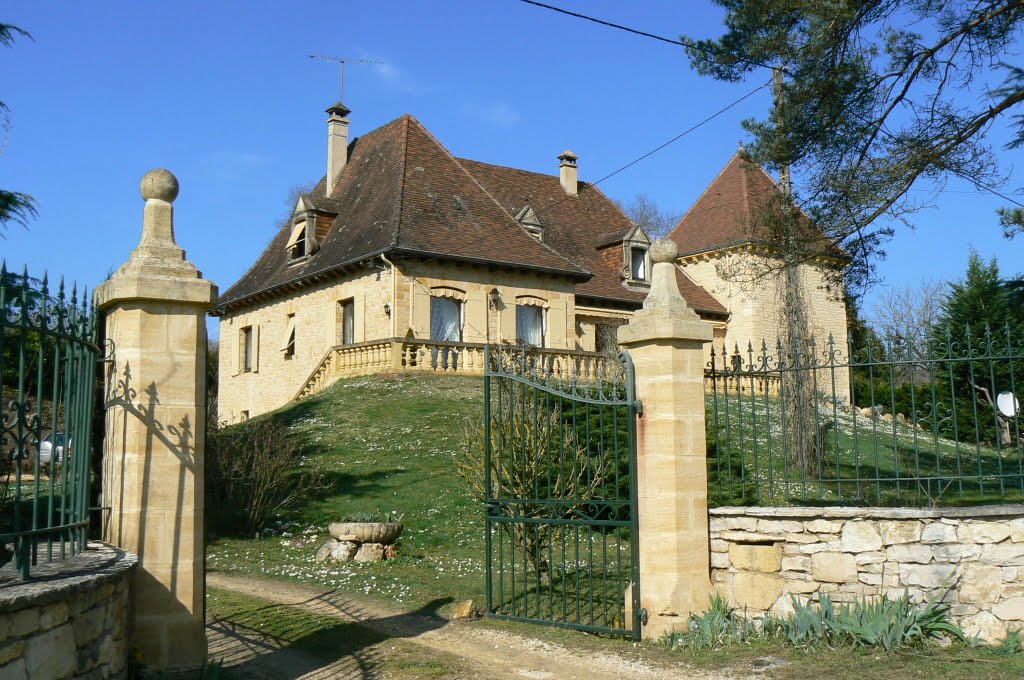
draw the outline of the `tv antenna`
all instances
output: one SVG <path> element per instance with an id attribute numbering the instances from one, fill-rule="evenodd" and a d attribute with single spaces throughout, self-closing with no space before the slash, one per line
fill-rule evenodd
<path id="1" fill-rule="evenodd" d="M 317 55 L 309 54 L 307 58 L 327 63 L 334 63 L 340 65 L 340 97 L 339 101 L 343 101 L 344 97 L 345 69 L 345 64 L 384 64 L 384 61 L 374 60 L 349 58 L 332 56 Z"/>

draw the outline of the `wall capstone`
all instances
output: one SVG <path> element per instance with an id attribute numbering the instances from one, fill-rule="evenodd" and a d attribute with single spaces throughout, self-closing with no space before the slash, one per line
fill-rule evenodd
<path id="1" fill-rule="evenodd" d="M 34 678 L 107 680 L 126 678 L 129 579 L 137 564 L 137 556 L 95 541 L 84 552 L 69 559 L 40 564 L 33 567 L 31 581 L 20 581 L 11 566 L 0 569 L 0 679 L 27 680 Z"/>

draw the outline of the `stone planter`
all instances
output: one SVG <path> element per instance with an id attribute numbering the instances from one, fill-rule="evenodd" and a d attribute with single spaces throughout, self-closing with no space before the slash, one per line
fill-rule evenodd
<path id="1" fill-rule="evenodd" d="M 404 526 L 398 522 L 334 522 L 329 525 L 329 532 L 336 540 L 349 541 L 357 543 L 375 543 L 387 545 L 393 543 L 401 534 Z"/>

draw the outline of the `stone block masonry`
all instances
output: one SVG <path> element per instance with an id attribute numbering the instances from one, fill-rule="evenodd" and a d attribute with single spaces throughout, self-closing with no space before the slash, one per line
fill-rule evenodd
<path id="1" fill-rule="evenodd" d="M 32 581 L 19 582 L 10 567 L 0 570 L 0 677 L 4 680 L 61 680 L 80 679 L 101 680 L 126 677 L 129 580 L 137 562 L 135 556 L 104 544 L 92 543 L 87 551 L 71 559 L 34 566 Z"/>
<path id="2" fill-rule="evenodd" d="M 792 596 L 816 600 L 824 592 L 836 603 L 881 596 L 895 598 L 906 592 L 916 604 L 939 598 L 950 606 L 952 617 L 968 634 L 990 643 L 1002 641 L 1009 632 L 1024 629 L 1024 505 L 929 509 L 814 508 L 800 507 L 760 508 L 717 508 L 710 511 L 711 580 L 715 589 L 755 617 L 769 611 L 781 615 L 792 610 Z"/>

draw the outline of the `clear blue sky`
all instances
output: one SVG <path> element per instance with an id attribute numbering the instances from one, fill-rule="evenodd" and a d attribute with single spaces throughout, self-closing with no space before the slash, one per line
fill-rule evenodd
<path id="1" fill-rule="evenodd" d="M 226 290 L 260 254 L 286 212 L 289 188 L 318 180 L 326 165 L 325 108 L 338 98 L 338 67 L 308 60 L 309 53 L 381 60 L 384 66 L 354 65 L 347 68 L 345 102 L 352 110 L 352 133 L 358 136 L 408 111 L 422 121 L 455 155 L 555 174 L 558 153 L 569 147 L 580 156 L 581 178 L 594 182 L 717 111 L 769 78 L 766 72 L 736 86 L 701 78 L 691 71 L 682 49 L 510 0 L 275 2 L 121 2 L 79 3 L 36 0 L 6 6 L 0 20 L 29 30 L 35 38 L 0 51 L 0 98 L 11 107 L 12 126 L 0 160 L 0 187 L 28 192 L 38 198 L 40 214 L 27 231 L 11 225 L 0 247 L 9 267 L 51 271 L 92 287 L 123 261 L 138 242 L 143 205 L 137 183 L 146 170 L 162 166 L 177 174 L 182 188 L 175 206 L 177 239 L 205 275 Z M 923 277 L 955 278 L 964 271 L 969 246 L 998 257 L 1004 274 L 1024 273 L 1024 240 L 1003 241 L 993 212 L 1002 200 L 952 181 L 932 209 L 917 214 L 917 231 L 901 229 L 879 271 L 893 285 L 915 284 Z M 600 186 L 615 199 L 646 191 L 668 212 L 682 214 L 730 158 L 743 134 L 739 121 L 767 111 L 770 93 L 764 90 L 716 120 Z M 721 12 L 704 0 L 632 2 L 557 0 L 554 4 L 665 36 L 716 36 L 721 30 Z M 1020 152 L 999 151 L 1010 170 Z M 1024 183 L 1017 172 L 1006 191 Z"/>

